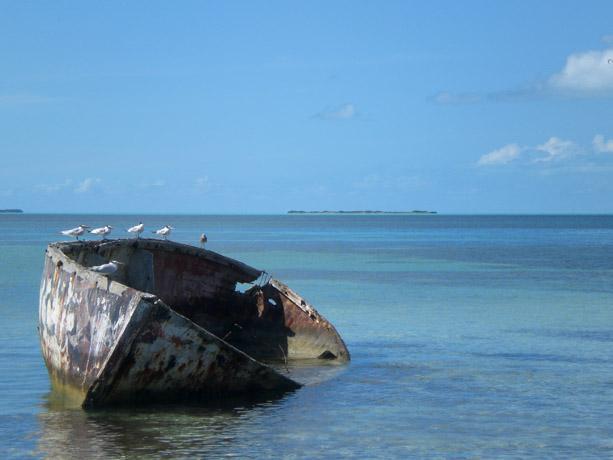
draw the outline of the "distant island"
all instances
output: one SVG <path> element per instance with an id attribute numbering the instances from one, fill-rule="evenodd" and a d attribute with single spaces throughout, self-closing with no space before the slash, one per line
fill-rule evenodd
<path id="1" fill-rule="evenodd" d="M 333 211 L 328 210 L 314 211 L 290 210 L 287 214 L 404 214 L 402 215 L 411 214 L 417 214 L 421 215 L 426 214 L 437 214 L 436 211 L 417 210 L 407 211 L 392 211 L 370 210 L 357 210 L 347 211 L 343 210 Z"/>
<path id="2" fill-rule="evenodd" d="M 22 213 L 25 212 L 21 209 L 0 209 L 0 213 Z"/>

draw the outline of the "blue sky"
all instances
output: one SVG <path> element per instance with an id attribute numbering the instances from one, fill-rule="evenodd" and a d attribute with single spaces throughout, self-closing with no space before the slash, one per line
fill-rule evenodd
<path id="1" fill-rule="evenodd" d="M 335 1 L 283 2 L 0 2 L 0 207 L 20 207 L 33 212 L 240 213 L 284 212 L 289 209 L 431 209 L 446 213 L 613 213 L 613 3 L 604 1 L 412 2 Z"/>

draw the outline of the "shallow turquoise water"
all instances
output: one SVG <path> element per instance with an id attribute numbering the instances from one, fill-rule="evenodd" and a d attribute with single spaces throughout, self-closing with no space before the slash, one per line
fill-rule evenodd
<path id="1" fill-rule="evenodd" d="M 337 326 L 353 356 L 348 367 L 329 369 L 294 369 L 294 374 L 308 383 L 303 389 L 265 404 L 219 409 L 180 406 L 90 413 L 64 407 L 50 389 L 36 334 L 38 291 L 45 244 L 60 238 L 57 231 L 83 223 L 125 228 L 141 219 L 134 216 L 0 215 L 0 457 L 29 457 L 131 458 L 141 456 L 190 457 L 238 456 L 242 458 L 283 457 L 292 458 L 335 457 L 502 458 L 613 458 L 613 216 L 143 216 L 150 229 L 168 223 L 177 227 L 172 239 L 193 244 L 203 230 L 209 235 L 209 248 L 265 269 L 300 292 Z"/>

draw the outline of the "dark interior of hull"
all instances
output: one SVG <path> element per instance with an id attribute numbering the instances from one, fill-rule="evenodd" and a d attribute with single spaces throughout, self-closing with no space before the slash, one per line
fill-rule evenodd
<path id="1" fill-rule="evenodd" d="M 133 288 L 156 295 L 175 311 L 258 360 L 270 362 L 298 358 L 317 358 L 324 359 L 349 358 L 344 345 L 334 329 L 320 324 L 319 318 L 329 324 L 318 315 L 317 321 L 291 302 L 269 283 L 261 286 L 257 283 L 264 273 L 246 265 L 213 252 L 175 243 L 141 239 L 137 240 L 117 240 L 106 242 L 88 242 L 78 245 L 72 244 L 62 250 L 66 255 L 85 267 L 100 265 L 113 259 L 122 262 L 119 271 L 109 276 L 113 280 Z M 244 292 L 239 292 L 236 287 L 240 283 L 252 283 L 252 287 Z"/>

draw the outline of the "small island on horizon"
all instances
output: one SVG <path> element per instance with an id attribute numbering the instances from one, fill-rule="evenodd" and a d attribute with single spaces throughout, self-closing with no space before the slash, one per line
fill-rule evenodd
<path id="1" fill-rule="evenodd" d="M 329 210 L 309 211 L 297 210 L 290 210 L 287 214 L 385 214 L 422 215 L 427 214 L 425 215 L 437 214 L 437 211 L 418 210 L 406 211 L 393 211 L 371 210 L 349 210 L 351 211 L 343 210 L 333 211 Z"/>
<path id="2" fill-rule="evenodd" d="M 13 208 L 15 209 L 0 209 L 0 213 L 21 213 L 25 212 L 21 209 Z"/>

